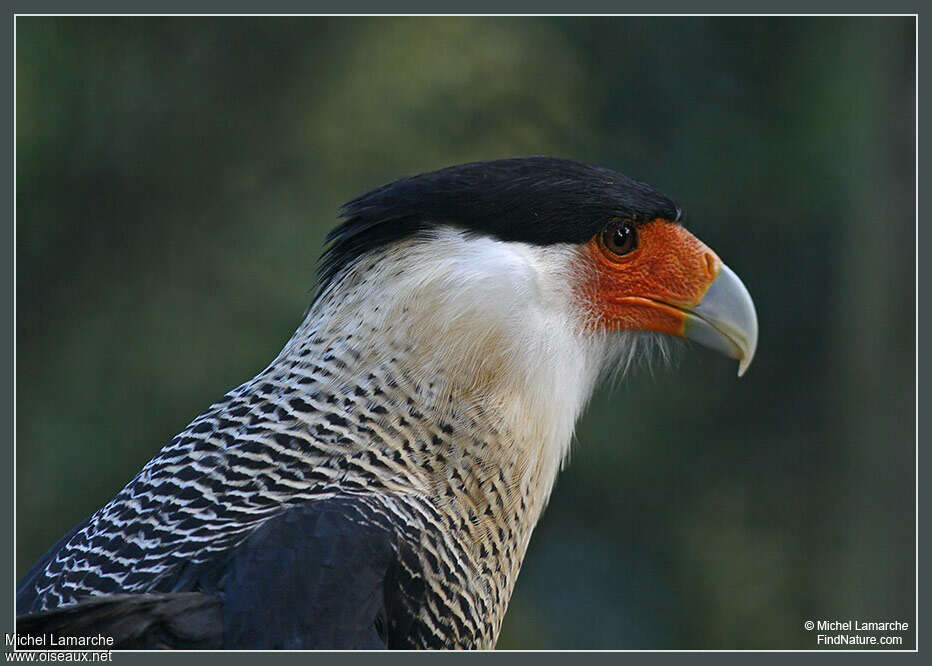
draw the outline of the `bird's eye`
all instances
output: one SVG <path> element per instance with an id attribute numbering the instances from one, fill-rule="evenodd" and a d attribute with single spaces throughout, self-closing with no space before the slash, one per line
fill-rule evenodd
<path id="1" fill-rule="evenodd" d="M 633 225 L 629 222 L 613 222 L 604 229 L 601 237 L 603 246 L 610 252 L 617 256 L 622 256 L 627 254 L 637 247 L 637 232 Z"/>

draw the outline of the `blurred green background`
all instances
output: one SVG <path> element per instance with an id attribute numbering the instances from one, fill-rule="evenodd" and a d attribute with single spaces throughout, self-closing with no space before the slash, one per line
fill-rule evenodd
<path id="1" fill-rule="evenodd" d="M 805 619 L 915 620 L 914 19 L 891 18 L 19 18 L 17 22 L 17 576 L 69 528 L 112 497 L 157 450 L 213 400 L 262 369 L 292 334 L 308 301 L 317 257 L 340 202 L 396 177 L 472 160 L 549 153 L 609 166 L 656 186 L 686 205 L 688 225 L 742 277 L 756 301 L 761 332 L 757 358 L 745 379 L 735 379 L 736 364 L 695 347 L 681 350 L 675 367 L 638 370 L 618 387 L 602 387 L 578 430 L 578 443 L 531 544 L 499 642 L 499 648 L 816 648 Z"/>

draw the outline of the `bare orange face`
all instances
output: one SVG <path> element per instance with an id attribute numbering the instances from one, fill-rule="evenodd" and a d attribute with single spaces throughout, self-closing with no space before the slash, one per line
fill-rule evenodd
<path id="1" fill-rule="evenodd" d="M 650 222 L 636 225 L 620 220 L 597 233 L 582 249 L 585 280 L 580 286 L 583 296 L 593 310 L 599 327 L 609 330 L 633 329 L 656 331 L 684 337 L 688 311 L 698 306 L 719 272 L 722 262 L 715 253 L 679 224 L 664 219 L 656 219 Z"/>

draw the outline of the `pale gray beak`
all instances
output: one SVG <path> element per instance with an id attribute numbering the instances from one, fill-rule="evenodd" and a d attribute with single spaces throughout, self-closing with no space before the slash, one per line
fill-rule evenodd
<path id="1" fill-rule="evenodd" d="M 685 311 L 686 317 L 683 336 L 702 345 L 739 360 L 738 377 L 743 375 L 754 357 L 758 336 L 758 326 L 755 308 L 751 297 L 745 286 L 735 273 L 722 263 L 718 273 L 696 308 Z"/>

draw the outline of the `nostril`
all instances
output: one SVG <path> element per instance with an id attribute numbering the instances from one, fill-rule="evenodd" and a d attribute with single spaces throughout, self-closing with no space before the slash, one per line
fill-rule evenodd
<path id="1" fill-rule="evenodd" d="M 706 253 L 705 256 L 708 274 L 710 278 L 714 278 L 717 272 L 716 261 L 716 256 L 711 253 Z"/>

